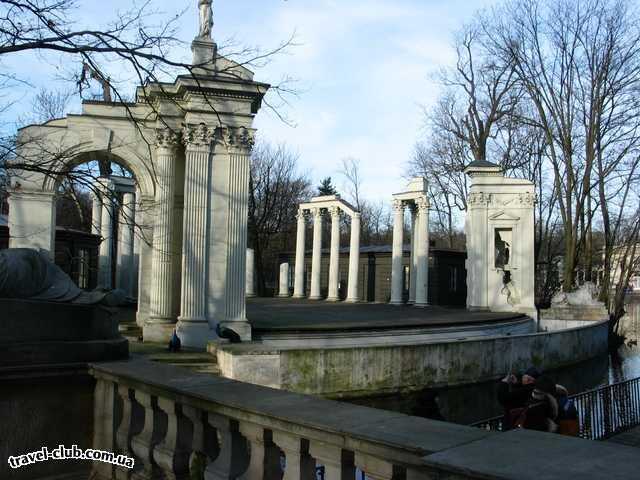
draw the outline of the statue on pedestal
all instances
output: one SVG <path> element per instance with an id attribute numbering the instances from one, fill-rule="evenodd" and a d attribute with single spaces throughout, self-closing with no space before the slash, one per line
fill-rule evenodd
<path id="1" fill-rule="evenodd" d="M 93 304 L 101 304 L 109 306 L 116 306 L 124 303 L 124 292 L 117 290 L 108 291 L 99 289 L 89 292 L 80 289 L 64 271 L 50 260 L 47 254 L 34 249 L 22 248 L 14 248 L 10 249 L 0 250 L 0 298 L 7 298 L 46 301 L 60 303 Z"/>
<path id="2" fill-rule="evenodd" d="M 212 0 L 199 0 L 198 4 L 199 8 L 199 31 L 198 38 L 211 38 L 211 34 L 213 23 Z"/>

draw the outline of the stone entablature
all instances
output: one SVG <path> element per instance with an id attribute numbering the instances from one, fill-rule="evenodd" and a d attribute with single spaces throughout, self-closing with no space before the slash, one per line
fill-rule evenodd
<path id="1" fill-rule="evenodd" d="M 351 218 L 349 268 L 347 294 L 347 302 L 357 302 L 359 298 L 357 277 L 358 273 L 360 241 L 360 214 L 354 207 L 337 195 L 313 197 L 310 202 L 300 204 L 297 219 L 297 234 L 295 267 L 294 298 L 304 298 L 304 265 L 306 218 L 308 214 L 313 220 L 313 239 L 311 285 L 309 298 L 315 300 L 321 299 L 320 281 L 323 219 L 324 214 L 328 214 L 331 219 L 331 240 L 328 296 L 326 301 L 339 301 L 339 279 L 340 215 L 345 214 Z M 281 290 L 281 296 L 285 296 Z"/>

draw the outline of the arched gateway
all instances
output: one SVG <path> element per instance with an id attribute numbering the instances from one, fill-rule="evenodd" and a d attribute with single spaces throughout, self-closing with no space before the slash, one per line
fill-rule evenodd
<path id="1" fill-rule="evenodd" d="M 234 330 L 244 339 L 251 339 L 251 329 L 245 315 L 245 275 L 249 170 L 249 158 L 255 131 L 250 127 L 269 85 L 253 81 L 253 72 L 217 54 L 216 44 L 209 38 L 200 36 L 192 42 L 194 73 L 178 76 L 173 83 L 151 83 L 136 90 L 136 103 L 83 102 L 82 113 L 20 130 L 18 159 L 36 168 L 13 169 L 10 197 L 10 247 L 41 248 L 53 253 L 54 247 L 56 186 L 60 177 L 76 165 L 90 159 L 112 159 L 128 168 L 135 178 L 139 228 L 135 229 L 140 244 L 137 322 L 143 327 L 145 341 L 166 341 L 176 326 L 184 345 L 203 348 L 209 339 L 215 338 L 215 325 L 219 323 Z"/>

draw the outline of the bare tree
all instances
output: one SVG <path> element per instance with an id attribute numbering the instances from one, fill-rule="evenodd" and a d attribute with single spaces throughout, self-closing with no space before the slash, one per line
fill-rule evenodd
<path id="1" fill-rule="evenodd" d="M 308 200 L 312 195 L 312 187 L 308 177 L 298 171 L 298 155 L 294 153 L 284 144 L 274 146 L 264 141 L 256 144 L 251 157 L 249 193 L 248 244 L 255 249 L 257 286 L 258 294 L 265 295 L 267 282 L 272 280 L 278 253 L 293 248 L 295 237 L 296 215 L 299 203 Z"/>

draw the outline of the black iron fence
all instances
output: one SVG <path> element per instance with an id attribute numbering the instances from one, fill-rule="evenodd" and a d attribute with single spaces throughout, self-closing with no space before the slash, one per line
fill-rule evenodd
<path id="1" fill-rule="evenodd" d="M 597 440 L 606 439 L 616 434 L 640 425 L 640 378 L 633 379 L 601 387 L 571 396 L 578 412 L 579 422 L 579 436 L 586 439 Z M 471 425 L 476 427 L 494 431 L 503 431 L 503 416 L 482 420 Z"/>

